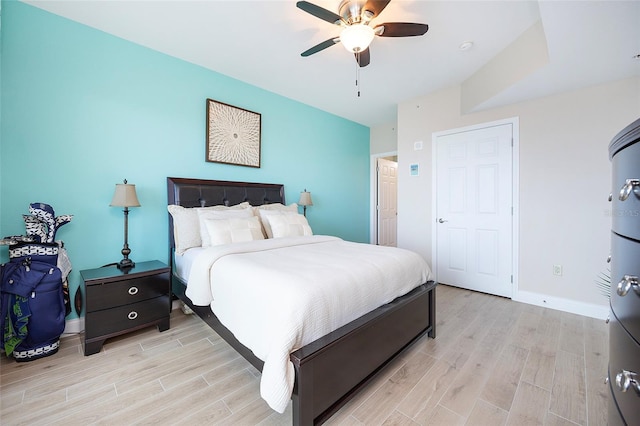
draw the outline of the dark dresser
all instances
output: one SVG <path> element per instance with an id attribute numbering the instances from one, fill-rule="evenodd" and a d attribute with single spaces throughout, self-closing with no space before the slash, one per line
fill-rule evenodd
<path id="1" fill-rule="evenodd" d="M 98 353 L 106 339 L 156 324 L 160 332 L 170 328 L 171 295 L 170 280 L 170 268 L 164 263 L 157 261 L 137 262 L 134 268 L 122 271 L 115 266 L 103 267 L 80 272 L 84 285 L 85 329 L 81 336 L 85 356 Z"/>
<path id="2" fill-rule="evenodd" d="M 621 424 L 634 425 L 640 424 L 640 184 L 640 118 L 619 132 L 609 146 L 609 156 L 612 163 L 613 177 L 612 181 L 613 189 L 610 199 L 612 204 L 611 271 L 609 370 L 609 382 L 613 400 L 609 412 L 609 425 Z"/>

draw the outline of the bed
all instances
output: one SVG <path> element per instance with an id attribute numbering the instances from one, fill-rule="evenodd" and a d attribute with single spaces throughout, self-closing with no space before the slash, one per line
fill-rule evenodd
<path id="1" fill-rule="evenodd" d="M 288 280 L 291 272 L 287 266 L 274 260 L 288 258 L 284 254 L 287 250 L 297 255 L 308 247 L 320 259 L 326 254 L 320 250 L 331 251 L 343 246 L 347 249 L 379 250 L 383 248 L 366 244 L 350 243 L 328 236 L 273 238 L 262 241 L 249 241 L 196 249 L 208 254 L 198 254 L 185 263 L 188 257 L 183 249 L 184 238 L 173 231 L 181 217 L 173 210 L 190 211 L 198 207 L 226 206 L 225 210 L 248 205 L 262 209 L 285 205 L 283 185 L 208 180 L 168 177 L 167 181 L 169 213 L 169 257 L 172 268 L 172 292 L 199 316 L 239 353 L 261 372 L 263 382 L 272 377 L 272 361 L 263 352 L 260 342 L 255 343 L 247 333 L 264 334 L 268 331 L 260 329 L 265 321 L 252 321 L 255 310 L 243 315 L 240 307 L 231 309 L 227 297 L 234 298 L 232 290 L 227 296 L 222 286 L 226 279 L 241 291 L 259 292 L 263 285 L 248 291 L 243 288 L 261 280 L 245 273 L 248 268 L 242 266 L 254 256 L 268 265 L 273 273 Z M 292 366 L 290 397 L 292 401 L 294 425 L 321 424 L 350 399 L 380 370 L 406 348 L 425 334 L 435 339 L 435 283 L 423 272 L 417 284 L 399 283 L 400 293 L 381 305 L 358 306 L 363 312 L 346 308 L 347 315 L 358 315 L 334 329 L 327 329 L 309 341 L 309 337 L 300 337 L 301 345 L 286 353 L 286 366 Z M 206 295 L 207 291 L 196 290 L 196 285 L 213 271 L 211 263 L 204 273 L 201 264 L 209 264 L 208 258 L 219 251 L 222 260 L 216 263 L 216 279 L 211 285 L 213 295 Z M 415 280 L 415 273 L 403 263 L 401 269 Z M 361 298 L 369 303 L 377 303 L 367 293 Z M 325 284 L 322 279 L 315 284 L 321 287 Z M 364 262 L 370 262 L 368 255 L 362 257 Z M 389 249 L 394 255 L 401 249 Z M 306 308 L 295 307 L 302 311 L 304 317 Z M 362 276 L 364 282 L 370 278 Z"/>

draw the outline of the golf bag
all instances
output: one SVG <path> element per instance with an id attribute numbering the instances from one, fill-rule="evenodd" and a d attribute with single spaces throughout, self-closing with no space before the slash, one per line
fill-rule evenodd
<path id="1" fill-rule="evenodd" d="M 61 242 L 54 242 L 55 233 L 59 227 L 69 222 L 73 216 L 68 215 L 55 217 L 51 207 L 41 203 L 30 204 L 31 215 L 24 215 L 27 237 L 8 237 L 12 242 L 9 249 L 9 262 L 0 266 L 0 330 L 2 334 L 0 346 L 7 356 L 13 356 L 18 362 L 29 361 L 55 354 L 59 347 L 59 339 L 65 328 L 65 317 L 70 312 L 69 291 L 65 292 L 66 279 L 71 269 L 71 265 Z"/>

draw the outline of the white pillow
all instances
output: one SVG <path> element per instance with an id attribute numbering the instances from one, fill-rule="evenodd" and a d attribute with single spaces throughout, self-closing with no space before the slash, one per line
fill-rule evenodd
<path id="1" fill-rule="evenodd" d="M 264 204 L 257 207 L 260 210 L 278 210 L 298 212 L 298 206 L 296 203 L 292 203 L 288 205 L 284 205 L 280 203 L 273 203 L 269 204 Z"/>
<path id="2" fill-rule="evenodd" d="M 240 242 L 258 240 L 264 239 L 259 218 L 254 216 L 244 218 L 240 217 L 236 218 L 220 219 L 206 219 L 204 222 L 208 233 L 211 246 Z"/>
<path id="3" fill-rule="evenodd" d="M 261 219 L 263 228 L 265 233 L 268 238 L 273 238 L 273 236 L 270 225 L 267 219 L 268 214 L 269 215 L 294 214 L 298 214 L 298 205 L 295 203 L 286 206 L 280 203 L 275 203 L 271 204 L 266 204 L 255 208 L 256 214 Z"/>
<path id="4" fill-rule="evenodd" d="M 234 206 L 228 207 L 220 205 L 201 208 L 187 208 L 177 205 L 168 205 L 168 212 L 172 215 L 174 236 L 175 249 L 176 253 L 181 255 L 188 249 L 194 247 L 200 247 L 202 244 L 198 215 L 198 211 L 203 210 L 230 210 L 245 209 L 251 206 L 248 202 L 244 202 Z"/>
<path id="5" fill-rule="evenodd" d="M 208 210 L 199 210 L 197 211 L 199 223 L 202 247 L 208 247 L 212 245 L 207 228 L 204 221 L 210 220 L 236 218 L 246 218 L 253 217 L 253 211 L 251 207 L 243 209 Z"/>
<path id="6" fill-rule="evenodd" d="M 267 215 L 267 219 L 271 227 L 273 238 L 297 236 L 309 236 L 313 235 L 312 231 L 306 219 L 303 215 L 297 214 L 284 213 L 284 214 Z"/>

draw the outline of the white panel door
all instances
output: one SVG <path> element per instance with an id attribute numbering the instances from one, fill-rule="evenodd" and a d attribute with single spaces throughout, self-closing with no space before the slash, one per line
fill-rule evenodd
<path id="1" fill-rule="evenodd" d="M 436 271 L 438 282 L 507 297 L 512 297 L 512 187 L 513 183 L 512 140 L 513 127 L 510 123 L 480 129 L 436 136 Z"/>
<path id="2" fill-rule="evenodd" d="M 397 246 L 397 162 L 379 158 L 378 165 L 378 244 L 386 246 Z"/>

